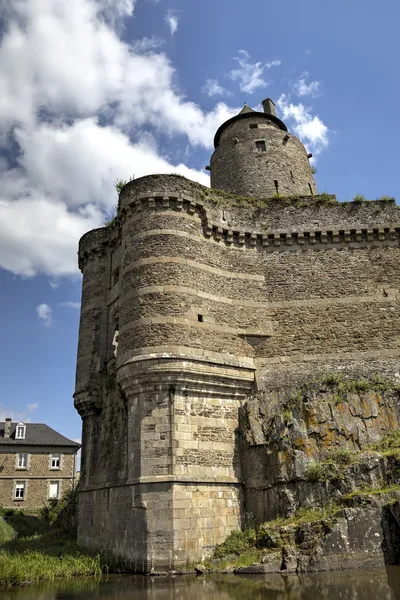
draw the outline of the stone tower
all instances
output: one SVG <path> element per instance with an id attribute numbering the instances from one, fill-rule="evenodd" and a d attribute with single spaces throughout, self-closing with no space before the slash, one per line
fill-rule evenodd
<path id="1" fill-rule="evenodd" d="M 252 512 L 262 522 L 270 496 L 255 462 L 243 464 L 239 413 L 248 399 L 308 377 L 338 371 L 363 378 L 372 372 L 390 377 L 399 371 L 400 326 L 398 304 L 400 218 L 395 201 L 343 203 L 326 194 L 318 197 L 305 149 L 273 113 L 273 102 L 265 101 L 265 114 L 246 109 L 219 128 L 211 166 L 212 187 L 224 190 L 211 189 L 176 175 L 152 175 L 129 182 L 120 193 L 118 216 L 111 225 L 85 233 L 79 243 L 79 264 L 83 277 L 75 398 L 75 405 L 83 420 L 78 536 L 79 544 L 112 554 L 133 570 L 143 572 L 178 567 L 209 556 L 233 529 L 239 529 L 244 511 Z"/>
<path id="2" fill-rule="evenodd" d="M 276 116 L 275 105 L 271 99 L 265 99 L 263 103 L 264 112 L 257 112 L 246 105 L 241 112 L 221 125 L 216 133 L 214 141 L 215 150 L 211 159 L 211 187 L 228 191 L 234 194 L 259 198 L 267 198 L 276 195 L 284 196 L 299 195 L 315 195 L 317 191 L 309 160 L 310 156 L 298 138 L 288 132 L 286 125 Z"/>

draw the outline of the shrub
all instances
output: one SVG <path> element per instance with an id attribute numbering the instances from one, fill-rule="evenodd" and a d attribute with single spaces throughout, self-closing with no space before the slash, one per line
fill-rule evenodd
<path id="1" fill-rule="evenodd" d="M 379 201 L 384 202 L 395 202 L 395 198 L 392 196 L 388 195 L 384 195 L 376 199 Z"/>
<path id="2" fill-rule="evenodd" d="M 331 453 L 331 460 L 335 463 L 339 464 L 340 465 L 347 465 L 351 463 L 354 459 L 354 455 L 351 451 L 346 448 L 338 448 Z"/>
<path id="3" fill-rule="evenodd" d="M 358 193 L 353 197 L 352 201 L 356 203 L 359 202 L 363 202 L 367 199 L 363 195 Z"/>
<path id="4" fill-rule="evenodd" d="M 74 539 L 76 532 L 76 517 L 78 497 L 78 487 L 67 490 L 60 499 L 50 499 L 40 512 L 41 517 L 48 525 L 53 526 L 69 534 Z"/>
<path id="5" fill-rule="evenodd" d="M 329 481 L 338 477 L 338 474 L 335 469 L 333 463 L 315 461 L 308 464 L 306 471 L 306 476 L 310 481 L 315 482 L 324 482 Z"/>
<path id="6" fill-rule="evenodd" d="M 373 450 L 383 452 L 400 449 L 400 430 L 395 430 L 380 439 L 377 443 L 373 445 Z"/>
<path id="7" fill-rule="evenodd" d="M 0 544 L 13 540 L 16 536 L 17 535 L 13 527 L 8 523 L 3 519 L 5 518 L 0 517 Z"/>
<path id="8" fill-rule="evenodd" d="M 229 555 L 240 555 L 254 548 L 256 543 L 256 534 L 254 530 L 249 529 L 245 531 L 233 531 L 222 544 L 217 545 L 214 552 L 214 558 L 222 558 Z"/>

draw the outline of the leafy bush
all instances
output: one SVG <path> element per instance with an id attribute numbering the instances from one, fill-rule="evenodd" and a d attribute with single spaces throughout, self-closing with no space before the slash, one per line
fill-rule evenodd
<path id="1" fill-rule="evenodd" d="M 49 525 L 57 528 L 63 531 L 68 532 L 72 539 L 76 536 L 76 518 L 78 498 L 78 487 L 67 490 L 60 499 L 50 499 L 45 506 L 41 509 L 40 514 L 41 518 Z"/>
<path id="2" fill-rule="evenodd" d="M 365 196 L 362 196 L 364 195 L 358 193 L 358 194 L 355 195 L 352 200 L 354 202 L 362 202 L 366 200 Z"/>
<path id="3" fill-rule="evenodd" d="M 245 531 L 233 531 L 222 544 L 217 545 L 214 552 L 214 558 L 222 558 L 229 555 L 240 555 L 254 548 L 256 543 L 256 534 L 255 530 L 249 529 Z"/>

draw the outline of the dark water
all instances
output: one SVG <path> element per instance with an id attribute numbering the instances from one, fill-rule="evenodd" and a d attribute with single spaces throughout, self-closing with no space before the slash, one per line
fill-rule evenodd
<path id="1" fill-rule="evenodd" d="M 280 600 L 400 600 L 400 567 L 392 567 L 387 569 L 333 572 L 298 576 L 294 575 L 283 576 L 278 574 L 266 576 L 238 576 L 228 575 L 196 577 L 192 576 L 181 576 L 173 578 L 153 578 L 134 576 L 113 576 L 98 582 L 79 579 L 71 583 L 60 582 L 55 585 L 28 586 L 23 588 L 0 592 L 0 600 L 72 600 L 76 599 L 143 600 Z"/>

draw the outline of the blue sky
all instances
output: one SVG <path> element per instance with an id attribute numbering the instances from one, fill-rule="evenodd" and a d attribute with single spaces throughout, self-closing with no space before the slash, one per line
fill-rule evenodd
<path id="1" fill-rule="evenodd" d="M 351 199 L 358 192 L 371 199 L 388 194 L 399 197 L 397 141 L 400 137 L 397 101 L 400 90 L 398 62 L 400 5 L 395 0 L 361 1 L 282 0 L 278 2 L 223 0 L 16 0 L 0 0 L 1 13 L 4 18 L 0 43 L 0 247 L 0 319 L 3 345 L 0 390 L 0 416 L 45 422 L 73 439 L 79 438 L 81 425 L 72 402 L 79 316 L 80 280 L 76 258 L 77 240 L 87 230 L 99 226 L 115 204 L 114 180 L 156 172 L 178 172 L 207 185 L 208 176 L 203 167 L 209 163 L 215 129 L 247 103 L 254 108 L 268 95 L 277 102 L 278 113 L 314 154 L 319 190 L 337 194 L 339 200 Z"/>

